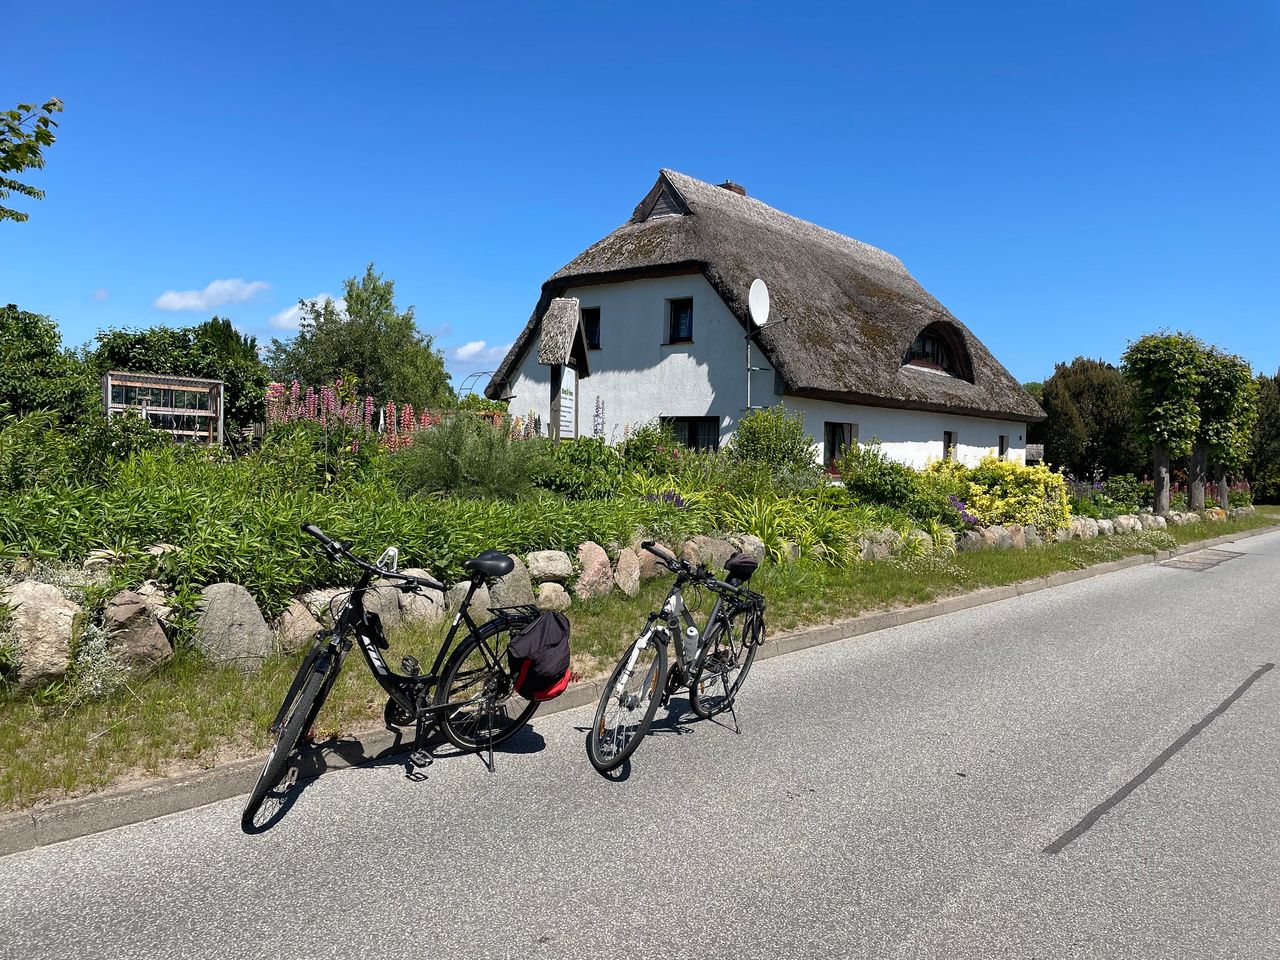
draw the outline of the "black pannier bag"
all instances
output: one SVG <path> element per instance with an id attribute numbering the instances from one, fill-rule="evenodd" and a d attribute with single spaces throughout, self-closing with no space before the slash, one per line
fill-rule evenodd
<path id="1" fill-rule="evenodd" d="M 508 649 L 508 657 L 511 668 L 516 674 L 515 687 L 518 693 L 527 699 L 541 701 L 555 699 L 567 688 L 571 677 L 569 636 L 571 624 L 562 613 L 546 610 L 512 641 Z"/>

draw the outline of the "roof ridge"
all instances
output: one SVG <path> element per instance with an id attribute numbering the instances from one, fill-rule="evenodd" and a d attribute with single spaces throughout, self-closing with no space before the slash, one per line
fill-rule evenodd
<path id="1" fill-rule="evenodd" d="M 674 177 L 689 181 L 699 188 L 719 191 L 725 194 L 725 198 L 716 197 L 717 201 L 723 199 L 730 203 L 742 203 L 753 204 L 778 217 L 841 243 L 849 244 L 861 252 L 869 254 L 874 259 L 883 258 L 890 262 L 885 265 L 907 274 L 906 266 L 899 257 L 883 249 L 816 223 L 797 217 L 752 196 L 739 194 L 671 168 L 660 168 L 660 174 L 670 180 Z M 696 198 L 689 198 L 680 188 L 679 182 L 671 182 L 688 205 L 696 204 Z"/>

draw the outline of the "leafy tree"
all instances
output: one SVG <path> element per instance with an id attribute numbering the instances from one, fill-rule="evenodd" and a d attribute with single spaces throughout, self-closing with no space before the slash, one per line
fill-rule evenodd
<path id="1" fill-rule="evenodd" d="M 1145 458 L 1134 431 L 1132 391 L 1119 369 L 1101 360 L 1077 357 L 1071 364 L 1057 364 L 1054 374 L 1044 383 L 1039 400 L 1048 417 L 1040 426 L 1048 462 L 1064 467 L 1076 477 L 1093 480 L 1139 471 Z"/>
<path id="2" fill-rule="evenodd" d="M 1257 392 L 1256 398 L 1257 426 L 1253 436 L 1247 473 L 1255 500 L 1265 502 L 1280 502 L 1280 370 L 1273 376 L 1260 375 L 1256 378 Z"/>
<path id="3" fill-rule="evenodd" d="M 63 349 L 56 323 L 48 317 L 21 310 L 12 304 L 0 308 L 0 405 L 14 415 L 23 415 L 39 410 L 55 411 L 64 423 L 72 421 L 92 404 L 95 391 L 92 378 L 72 353 Z"/>
<path id="4" fill-rule="evenodd" d="M 1200 428 L 1193 453 L 1192 481 L 1203 477 L 1206 467 L 1213 464 L 1219 477 L 1220 497 L 1225 497 L 1226 474 L 1239 472 L 1243 468 L 1251 449 L 1253 434 L 1258 416 L 1258 385 L 1247 362 L 1241 357 L 1229 355 L 1214 347 L 1207 350 L 1202 360 L 1201 390 L 1198 402 L 1201 410 Z M 1204 507 L 1203 488 L 1197 497 L 1193 488 L 1191 507 L 1195 509 Z"/>
<path id="5" fill-rule="evenodd" d="M 185 328 L 155 327 L 143 330 L 109 330 L 97 335 L 97 346 L 90 354 L 90 364 L 99 377 L 110 370 L 222 380 L 225 384 L 224 415 L 228 428 L 235 429 L 263 420 L 264 399 L 268 376 L 267 366 L 259 359 L 255 337 L 239 334 L 226 318 L 214 317 L 198 326 Z"/>
<path id="6" fill-rule="evenodd" d="M 1152 448 L 1155 471 L 1155 513 L 1167 513 L 1169 508 L 1169 459 L 1188 457 L 1200 431 L 1201 412 L 1199 402 L 1205 352 L 1199 340 L 1187 334 L 1156 333 L 1147 335 L 1129 344 L 1122 361 L 1124 375 L 1132 386 L 1136 432 L 1139 440 Z"/>
<path id="7" fill-rule="evenodd" d="M 54 143 L 56 138 L 53 131 L 57 124 L 52 115 L 62 111 L 64 105 L 56 97 L 39 106 L 32 104 L 20 104 L 11 110 L 0 112 L 0 201 L 6 200 L 13 192 L 36 200 L 44 198 L 44 191 L 18 181 L 8 175 L 21 173 L 29 169 L 41 169 L 44 165 L 43 149 Z M 28 221 L 29 217 L 27 213 L 12 209 L 0 203 L 0 220 Z"/>
<path id="8" fill-rule="evenodd" d="M 344 284 L 344 306 L 328 298 L 323 303 L 299 302 L 303 315 L 298 335 L 288 341 L 272 340 L 267 360 L 278 379 L 298 381 L 313 385 L 356 379 L 359 390 L 381 401 L 409 402 L 419 409 L 454 405 L 455 397 L 444 366 L 444 355 L 433 347 L 433 339 L 416 328 L 413 306 L 399 313 L 394 302 L 394 281 L 386 280 L 369 264 L 363 277 L 350 277 Z"/>

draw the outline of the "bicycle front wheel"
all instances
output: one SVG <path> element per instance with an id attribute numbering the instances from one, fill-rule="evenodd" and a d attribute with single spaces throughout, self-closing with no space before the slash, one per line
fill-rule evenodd
<path id="1" fill-rule="evenodd" d="M 690 685 L 690 703 L 695 715 L 706 720 L 730 708 L 747 676 L 759 645 L 763 640 L 763 617 L 758 611 L 747 609 L 724 620 L 714 639 L 702 653 L 695 666 Z"/>
<path id="2" fill-rule="evenodd" d="M 280 781 L 288 763 L 302 737 L 311 727 L 331 687 L 337 672 L 337 659 L 323 654 L 317 659 L 308 658 L 302 669 L 309 671 L 282 725 L 277 738 L 270 751 L 242 814 L 242 826 L 247 830 L 253 827 L 255 818 L 265 799 Z"/>
<path id="3" fill-rule="evenodd" d="M 650 636 L 646 639 L 637 639 L 619 662 L 605 687 L 588 736 L 588 756 L 593 766 L 602 773 L 607 773 L 619 767 L 631 756 L 647 733 L 665 690 L 667 670 L 667 653 L 665 645 Z"/>
<path id="4" fill-rule="evenodd" d="M 462 641 L 446 663 L 436 693 L 436 707 L 454 703 L 453 709 L 440 711 L 440 728 L 450 742 L 462 750 L 474 752 L 505 742 L 526 724 L 538 707 L 537 701 L 527 699 L 515 690 L 515 676 L 507 660 L 506 651 L 513 636 L 510 626 L 500 621 L 492 621 Z"/>

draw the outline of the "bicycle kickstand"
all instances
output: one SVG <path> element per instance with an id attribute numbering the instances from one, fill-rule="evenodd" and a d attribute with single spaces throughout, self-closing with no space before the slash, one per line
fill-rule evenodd
<path id="1" fill-rule="evenodd" d="M 409 763 L 416 768 L 424 768 L 430 765 L 434 759 L 432 752 L 426 747 L 426 737 L 427 727 L 425 715 L 419 715 L 416 721 L 414 748 L 409 757 Z"/>

